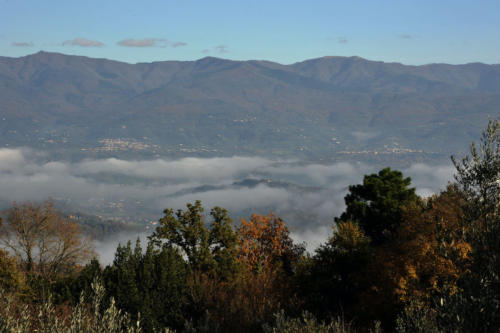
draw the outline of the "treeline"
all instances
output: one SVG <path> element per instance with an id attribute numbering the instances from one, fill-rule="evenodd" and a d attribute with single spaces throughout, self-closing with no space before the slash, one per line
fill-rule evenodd
<path id="1" fill-rule="evenodd" d="M 401 172 L 388 168 L 364 177 L 362 184 L 350 186 L 345 199 L 346 209 L 335 221 L 330 238 L 312 254 L 307 253 L 303 245 L 294 242 L 284 221 L 273 215 L 254 215 L 235 226 L 225 209 L 216 206 L 206 216 L 200 201 L 188 205 L 185 210 L 166 209 L 156 229 L 144 245 L 139 241 L 118 246 L 113 263 L 103 268 L 95 258 L 89 243 L 78 230 L 76 223 L 61 217 L 50 203 L 15 205 L 8 210 L 0 227 L 0 236 L 4 249 L 0 251 L 0 286 L 3 291 L 0 307 L 0 331 L 137 332 L 161 331 L 166 328 L 180 332 L 352 332 L 356 331 L 439 332 L 500 332 L 500 121 L 491 119 L 478 146 L 471 145 L 470 154 L 462 160 L 453 160 L 456 167 L 455 181 L 440 193 L 428 198 L 419 197 Z"/>

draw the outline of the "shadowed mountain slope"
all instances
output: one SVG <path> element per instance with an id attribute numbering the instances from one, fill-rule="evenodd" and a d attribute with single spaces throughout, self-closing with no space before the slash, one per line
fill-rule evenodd
<path id="1" fill-rule="evenodd" d="M 71 151 L 97 152 L 105 139 L 120 139 L 149 146 L 139 151 L 147 154 L 195 154 L 200 153 L 228 155 L 240 153 L 287 156 L 298 155 L 314 158 L 341 153 L 367 150 L 380 151 L 402 148 L 448 154 L 462 148 L 479 133 L 489 115 L 500 115 L 500 65 L 471 64 L 461 65 L 436 64 L 417 66 L 369 61 L 358 57 L 325 57 L 288 65 L 262 61 L 233 61 L 209 57 L 194 61 L 172 61 L 132 64 L 102 59 L 40 52 L 29 56 L 18 58 L 0 57 L 0 138 L 5 145 L 23 145 Z"/>

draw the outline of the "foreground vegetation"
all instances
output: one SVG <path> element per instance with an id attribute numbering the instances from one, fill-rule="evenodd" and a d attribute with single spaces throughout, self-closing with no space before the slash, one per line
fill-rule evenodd
<path id="1" fill-rule="evenodd" d="M 117 248 L 113 263 L 103 268 L 95 258 L 90 243 L 84 239 L 75 223 L 61 217 L 50 203 L 14 205 L 7 211 L 0 226 L 0 237 L 4 250 L 0 250 L 0 332 L 151 332 L 155 331 L 218 332 L 345 332 L 368 331 L 427 332 L 494 332 L 500 329 L 500 121 L 490 120 L 479 147 L 471 145 L 470 155 L 459 161 L 453 160 L 457 170 L 454 182 L 440 193 L 429 198 L 420 198 L 401 172 L 385 168 L 376 174 L 366 175 L 362 184 L 351 186 L 345 200 L 347 209 L 335 221 L 331 237 L 312 254 L 305 253 L 303 244 L 294 243 L 285 222 L 275 215 L 253 215 L 235 227 L 225 209 L 214 207 L 207 218 L 199 200 L 180 211 L 167 210 L 146 244 L 130 242 Z"/>

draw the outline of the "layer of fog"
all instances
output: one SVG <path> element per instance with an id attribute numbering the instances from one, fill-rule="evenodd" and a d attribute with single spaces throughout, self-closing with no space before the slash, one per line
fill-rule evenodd
<path id="1" fill-rule="evenodd" d="M 258 157 L 202 158 L 185 158 L 174 160 L 162 159 L 143 161 L 127 161 L 114 158 L 94 160 L 84 160 L 79 162 L 51 161 L 38 152 L 28 149 L 0 149 L 0 201 L 5 204 L 14 201 L 40 201 L 51 197 L 57 202 L 66 203 L 64 207 L 106 217 L 128 217 L 151 221 L 160 218 L 164 208 L 183 209 L 186 203 L 201 200 L 206 209 L 216 206 L 227 208 L 235 220 L 253 213 L 267 214 L 272 211 L 284 218 L 290 228 L 295 239 L 307 242 L 307 247 L 311 250 L 326 239 L 331 232 L 333 217 L 339 215 L 344 208 L 343 200 L 349 185 L 362 182 L 363 175 L 376 172 L 379 168 L 361 163 L 338 163 L 326 165 L 287 160 L 274 160 Z M 414 164 L 403 170 L 404 176 L 410 176 L 419 194 L 425 196 L 438 192 L 452 179 L 453 167 L 449 165 L 434 166 L 423 164 Z M 108 251 L 115 249 L 118 242 L 128 238 L 135 239 L 136 235 L 125 235 L 121 234 L 108 241 L 98 243 L 98 250 L 108 261 L 110 257 Z"/>

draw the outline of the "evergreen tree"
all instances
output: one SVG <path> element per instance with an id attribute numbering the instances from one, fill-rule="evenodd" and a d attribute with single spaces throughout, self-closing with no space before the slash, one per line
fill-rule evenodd
<path id="1" fill-rule="evenodd" d="M 402 172 L 386 168 L 381 170 L 378 174 L 364 175 L 363 184 L 349 186 L 349 192 L 345 198 L 346 210 L 340 217 L 335 219 L 336 222 L 342 221 L 346 222 L 351 221 L 359 224 L 364 233 L 371 239 L 373 245 L 379 245 L 394 239 L 397 229 L 401 223 L 402 213 L 402 207 L 406 206 L 417 201 L 417 196 L 414 188 L 409 188 L 411 181 L 411 177 L 403 178 Z"/>
<path id="2" fill-rule="evenodd" d="M 138 313 L 142 296 L 139 292 L 138 282 L 136 278 L 136 273 L 138 270 L 139 265 L 133 252 L 131 242 L 129 241 L 126 246 L 119 245 L 116 251 L 114 260 L 112 265 L 107 267 L 104 272 L 105 285 L 106 289 L 115 300 L 119 308 L 129 313 Z"/>
<path id="3" fill-rule="evenodd" d="M 166 245 L 159 248 L 155 246 L 153 242 L 149 242 L 144 254 L 140 243 L 138 239 L 133 250 L 130 242 L 125 246 L 119 245 L 117 249 L 113 263 L 104 270 L 103 277 L 109 297 L 114 299 L 118 307 L 130 314 L 136 319 L 140 313 L 142 327 L 147 333 L 165 327 L 179 329 L 183 327 L 188 316 L 186 311 L 188 270 L 185 262 L 178 250 L 172 246 Z"/>

